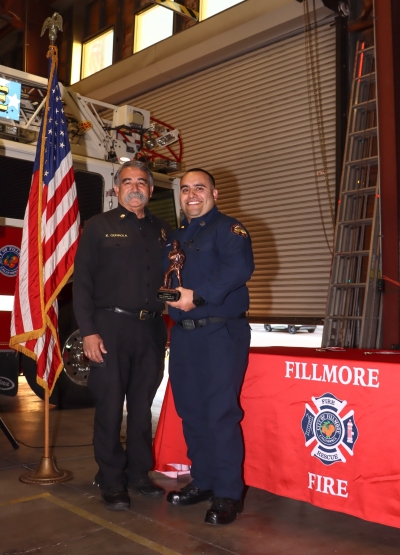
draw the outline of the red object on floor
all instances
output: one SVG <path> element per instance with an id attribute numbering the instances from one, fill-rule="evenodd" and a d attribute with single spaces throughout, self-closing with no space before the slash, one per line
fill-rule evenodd
<path id="1" fill-rule="evenodd" d="M 400 421 L 400 353 L 387 354 L 355 349 L 338 352 L 318 351 L 314 349 L 274 347 L 252 349 L 240 400 L 244 413 L 242 424 L 245 444 L 244 476 L 247 485 L 264 489 L 275 494 L 311 503 L 322 508 L 338 511 L 383 524 L 400 527 L 400 442 L 397 437 L 397 426 Z M 181 421 L 176 412 L 170 387 L 168 384 L 154 444 L 155 470 L 172 471 L 171 464 L 191 464 L 187 456 Z"/>
<path id="2" fill-rule="evenodd" d="M 162 472 L 170 472 L 174 470 L 173 463 L 181 464 L 192 465 L 186 454 L 187 449 L 185 440 L 183 435 L 182 422 L 176 411 L 170 383 L 168 382 L 153 444 L 154 470 Z"/>

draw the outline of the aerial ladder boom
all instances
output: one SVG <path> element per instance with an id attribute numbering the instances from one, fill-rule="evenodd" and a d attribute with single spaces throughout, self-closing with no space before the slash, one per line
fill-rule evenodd
<path id="1" fill-rule="evenodd" d="M 144 134 L 151 136 L 156 126 L 150 121 L 150 111 L 128 105 L 117 106 L 82 96 L 60 83 L 60 92 L 68 122 L 68 130 L 72 153 L 117 163 L 121 159 L 132 159 L 142 150 L 144 143 L 148 150 L 165 147 L 179 140 L 179 131 L 158 127 L 157 139 L 144 141 Z M 47 86 L 47 79 L 29 74 L 0 65 L 0 85 L 5 91 L 10 83 L 20 83 L 21 92 L 18 118 L 10 119 L 0 109 L 0 137 L 26 143 L 36 144 L 44 110 Z M 179 169 L 177 164 L 175 171 Z"/>

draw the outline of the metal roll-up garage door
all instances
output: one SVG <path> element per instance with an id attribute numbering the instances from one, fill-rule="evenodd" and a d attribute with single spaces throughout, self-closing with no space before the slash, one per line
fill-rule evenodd
<path id="1" fill-rule="evenodd" d="M 304 37 L 302 33 L 226 62 L 132 99 L 130 103 L 148 109 L 154 117 L 162 119 L 180 130 L 184 146 L 183 160 L 185 168 L 203 167 L 215 175 L 219 192 L 218 206 L 220 210 L 241 220 L 252 234 L 257 269 L 249 284 L 251 297 L 250 315 L 252 321 L 290 320 L 296 318 L 323 318 L 328 288 L 333 234 L 331 211 L 319 152 L 317 131 L 315 126 L 318 168 L 314 171 L 310 125 Z M 334 199 L 335 165 L 335 30 L 329 24 L 319 28 L 319 55 L 329 177 Z"/>

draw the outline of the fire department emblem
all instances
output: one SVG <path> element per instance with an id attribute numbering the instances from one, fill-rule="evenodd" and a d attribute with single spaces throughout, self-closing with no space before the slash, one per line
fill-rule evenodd
<path id="1" fill-rule="evenodd" d="M 8 277 L 15 277 L 17 274 L 20 258 L 20 249 L 15 246 L 11 245 L 6 245 L 0 249 L 0 273 Z"/>
<path id="2" fill-rule="evenodd" d="M 243 237 L 246 238 L 248 237 L 248 233 L 247 232 L 242 225 L 238 224 L 233 224 L 231 227 L 231 232 Z"/>
<path id="3" fill-rule="evenodd" d="M 311 456 L 316 456 L 324 465 L 330 465 L 336 462 L 346 462 L 344 451 L 352 456 L 355 443 L 358 437 L 358 431 L 354 419 L 354 410 L 350 411 L 343 416 L 339 415 L 347 404 L 347 401 L 342 401 L 338 399 L 331 393 L 327 393 L 319 397 L 311 397 L 317 411 L 306 402 L 305 413 L 302 420 L 301 425 L 305 438 L 305 444 L 307 448 L 310 445 L 315 444 L 311 452 Z"/>

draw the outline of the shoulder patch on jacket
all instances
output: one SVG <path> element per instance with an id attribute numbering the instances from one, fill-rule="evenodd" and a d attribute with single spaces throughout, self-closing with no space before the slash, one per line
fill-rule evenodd
<path id="1" fill-rule="evenodd" d="M 248 234 L 244 227 L 240 224 L 238 223 L 236 223 L 231 226 L 231 232 L 236 234 L 242 237 L 247 238 L 248 238 Z"/>

